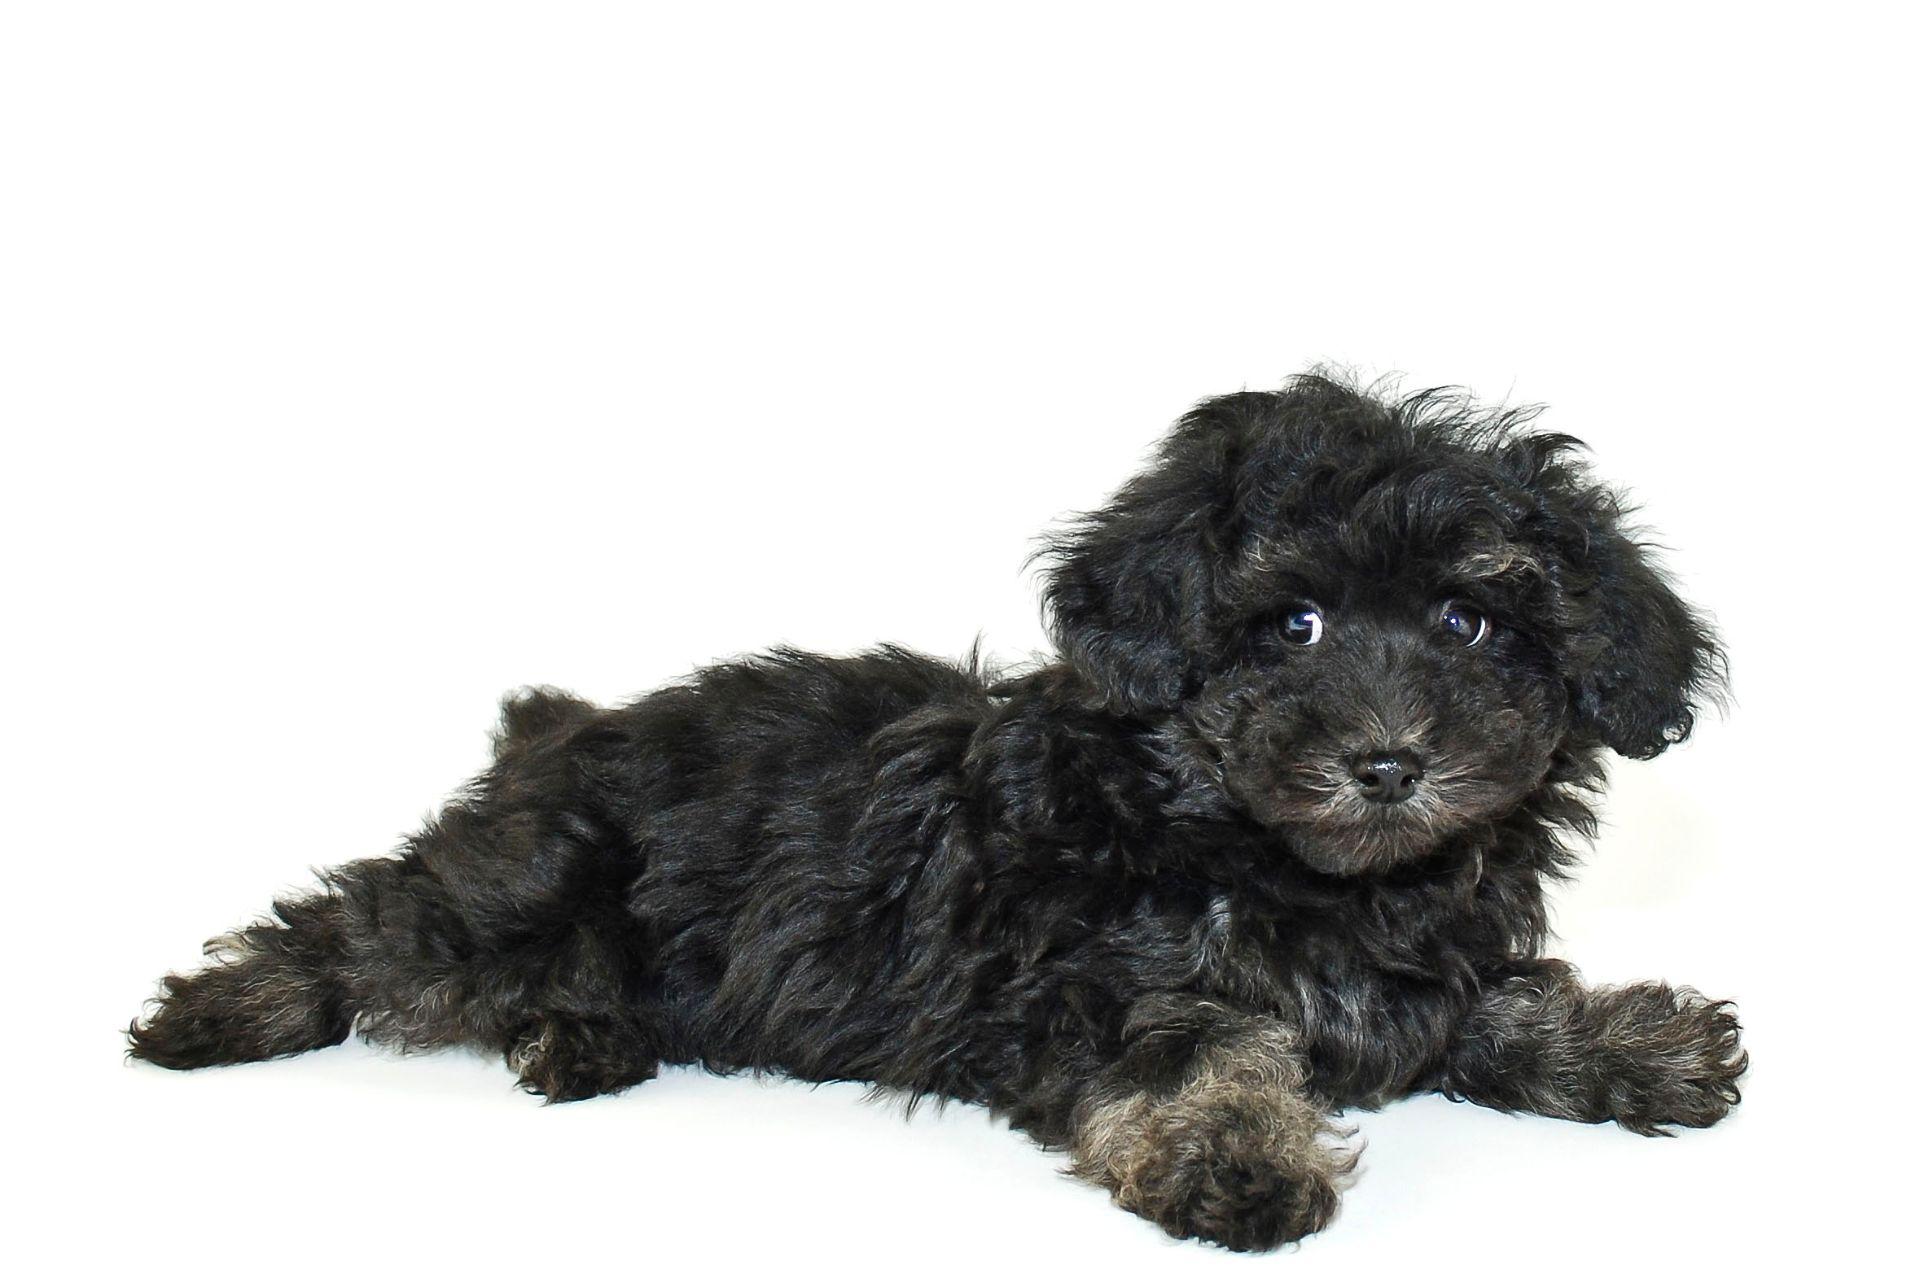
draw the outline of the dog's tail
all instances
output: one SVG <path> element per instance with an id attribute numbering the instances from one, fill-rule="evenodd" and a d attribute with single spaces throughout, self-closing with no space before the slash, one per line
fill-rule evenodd
<path id="1" fill-rule="evenodd" d="M 161 1066 L 182 1069 L 269 1059 L 338 1044 L 350 1033 L 357 1013 L 352 977 L 356 939 L 366 935 L 355 927 L 384 893 L 398 887 L 405 866 L 400 860 L 372 858 L 327 872 L 323 891 L 275 901 L 271 917 L 209 941 L 205 949 L 213 964 L 189 975 L 168 974 L 149 1010 L 127 1030 L 131 1055 Z"/>

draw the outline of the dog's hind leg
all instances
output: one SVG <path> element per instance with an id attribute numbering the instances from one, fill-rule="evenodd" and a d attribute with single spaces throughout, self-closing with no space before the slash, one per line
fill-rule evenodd
<path id="1" fill-rule="evenodd" d="M 399 860 L 367 860 L 331 872 L 324 891 L 277 901 L 269 918 L 209 941 L 206 950 L 214 964 L 191 975 L 171 974 L 163 980 L 152 1010 L 128 1029 L 132 1055 L 168 1068 L 184 1069 L 268 1059 L 337 1044 L 348 1035 L 356 1012 L 348 972 L 355 902 L 364 906 L 403 876 Z"/>
<path id="2" fill-rule="evenodd" d="M 553 1104 L 617 1092 L 655 1077 L 661 1060 L 661 1046 L 648 1022 L 621 1015 L 579 1015 L 551 1010 L 532 1018 L 506 1052 L 507 1065 L 517 1073 L 521 1087 Z"/>
<path id="3" fill-rule="evenodd" d="M 644 933 L 626 910 L 626 889 L 641 860 L 596 791 L 593 745 L 574 733 L 592 719 L 588 706 L 543 691 L 510 702 L 495 765 L 408 842 L 400 858 L 358 861 L 325 873 L 322 891 L 277 902 L 272 917 L 214 942 L 212 967 L 164 979 L 156 1007 L 128 1032 L 133 1055 L 166 1067 L 187 1068 L 271 1058 L 338 1043 L 354 1028 L 373 1040 L 411 1050 L 468 1045 L 505 1055 L 528 1088 L 551 1099 L 574 1099 L 618 1089 L 653 1076 L 667 1042 L 657 1000 L 649 993 Z"/>
<path id="4" fill-rule="evenodd" d="M 619 923 L 586 919 L 479 928 L 462 913 L 462 894 L 433 874 L 422 855 L 450 838 L 445 817 L 403 858 L 359 861 L 328 872 L 322 891 L 276 901 L 271 917 L 209 942 L 210 966 L 192 974 L 166 976 L 151 1010 L 128 1030 L 132 1055 L 175 1070 L 262 1060 L 338 1044 L 356 1027 L 367 1039 L 409 1050 L 467 1045 L 503 1054 L 526 1088 L 556 1102 L 606 1093 L 646 1080 L 657 1072 L 663 1041 L 638 977 L 641 968 Z M 493 880 L 489 905 L 500 913 L 507 888 Z"/>
<path id="5" fill-rule="evenodd" d="M 643 860 L 580 779 L 594 768 L 561 738 L 504 741 L 497 767 L 410 843 L 407 859 L 431 878 L 435 893 L 429 910 L 387 925 L 388 937 L 358 979 L 364 1002 L 361 1029 L 370 1038 L 410 1048 L 463 1044 L 501 1053 L 526 1089 L 556 1102 L 617 1091 L 655 1076 L 666 1045 L 665 1019 L 651 981 L 646 934 L 627 909 L 627 891 Z"/>

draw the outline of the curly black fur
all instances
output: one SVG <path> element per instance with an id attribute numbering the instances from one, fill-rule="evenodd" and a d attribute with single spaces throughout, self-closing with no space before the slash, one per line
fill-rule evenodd
<path id="1" fill-rule="evenodd" d="M 394 857 L 346 864 L 262 922 L 215 941 L 209 969 L 165 979 L 156 1008 L 129 1031 L 134 1055 L 177 1069 L 292 1054 L 361 1035 L 407 1048 L 470 1044 L 503 1053 L 528 1089 L 560 1101 L 623 1089 L 676 1062 L 851 1081 L 989 1105 L 1171 1233 L 1261 1250 L 1315 1231 L 1331 1216 L 1353 1160 L 1328 1115 L 1422 1091 L 1644 1131 L 1712 1124 L 1734 1103 L 1745 1060 L 1728 1007 L 1658 985 L 1588 991 L 1563 964 L 1541 960 L 1545 883 L 1569 867 L 1565 834 L 1589 834 L 1604 749 L 1645 758 L 1684 738 L 1721 670 L 1709 629 L 1669 588 L 1567 437 L 1529 433 L 1530 412 L 1485 412 L 1446 392 L 1389 401 L 1321 376 L 1202 403 L 1176 426 L 1151 468 L 1051 545 L 1045 600 L 1063 661 L 1007 678 L 888 647 L 849 660 L 785 651 L 709 669 L 616 710 L 538 689 L 507 702 L 494 763 Z"/>

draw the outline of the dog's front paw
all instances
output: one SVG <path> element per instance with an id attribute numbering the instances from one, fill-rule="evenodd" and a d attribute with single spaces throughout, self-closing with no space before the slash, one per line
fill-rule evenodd
<path id="1" fill-rule="evenodd" d="M 1271 1110 L 1255 1102 L 1245 1106 L 1214 1106 L 1203 1109 L 1174 1108 L 1147 1118 L 1125 1162 L 1112 1172 L 1113 1197 L 1119 1205 L 1154 1222 L 1174 1237 L 1201 1239 L 1240 1251 L 1267 1251 L 1324 1228 L 1337 1210 L 1341 1189 L 1353 1170 L 1359 1153 L 1324 1142 L 1325 1128 L 1276 1127 Z"/>
<path id="2" fill-rule="evenodd" d="M 1647 983 L 1615 991 L 1602 1039 L 1602 1057 L 1608 1069 L 1607 1100 L 1612 1118 L 1625 1128 L 1642 1134 L 1666 1135 L 1672 1126 L 1707 1127 L 1723 1119 L 1742 1098 L 1737 1083 L 1749 1064 L 1740 1044 L 1740 1026 L 1731 1002 L 1707 1000 L 1694 991 Z"/>

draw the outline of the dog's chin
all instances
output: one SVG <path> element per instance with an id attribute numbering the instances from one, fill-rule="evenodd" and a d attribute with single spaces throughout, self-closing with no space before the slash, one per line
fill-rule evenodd
<path id="1" fill-rule="evenodd" d="M 1249 816 L 1280 839 L 1286 850 L 1308 868 L 1329 876 L 1360 877 L 1406 867 L 1426 858 L 1458 830 L 1469 816 L 1431 796 L 1405 805 L 1379 806 L 1363 800 L 1347 789 L 1298 789 L 1270 780 L 1237 780 L 1229 776 L 1229 788 Z"/>
<path id="2" fill-rule="evenodd" d="M 1423 827 L 1385 822 L 1331 826 L 1311 823 L 1283 822 L 1273 825 L 1295 858 L 1318 873 L 1339 877 L 1362 877 L 1408 866 L 1432 854 L 1441 838 Z"/>

